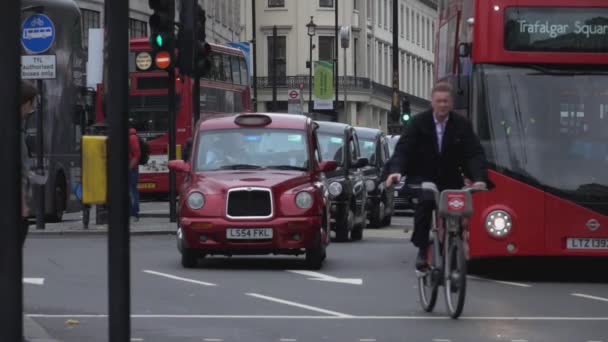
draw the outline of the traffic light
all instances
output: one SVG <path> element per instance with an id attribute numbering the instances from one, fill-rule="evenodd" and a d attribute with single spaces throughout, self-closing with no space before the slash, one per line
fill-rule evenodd
<path id="1" fill-rule="evenodd" d="M 150 40 L 150 44 L 155 54 L 155 61 L 158 68 L 165 69 L 173 65 L 174 55 L 173 51 L 175 36 L 174 24 L 175 10 L 175 0 L 149 0 L 149 6 L 154 12 L 149 19 L 149 23 L 151 31 Z M 160 64 L 157 56 L 161 59 Z M 169 59 L 168 64 L 167 59 Z"/>
<path id="2" fill-rule="evenodd" d="M 206 12 L 200 5 L 196 4 L 196 0 L 188 0 L 182 2 L 182 7 L 181 18 L 182 28 L 179 33 L 179 54 L 178 65 L 182 74 L 191 75 L 197 74 L 201 77 L 207 74 L 211 64 L 209 59 L 210 47 L 205 41 L 206 39 Z"/>
<path id="3" fill-rule="evenodd" d="M 411 118 L 411 110 L 409 100 L 405 97 L 401 99 L 401 103 L 400 120 L 401 124 L 406 125 L 408 124 Z"/>

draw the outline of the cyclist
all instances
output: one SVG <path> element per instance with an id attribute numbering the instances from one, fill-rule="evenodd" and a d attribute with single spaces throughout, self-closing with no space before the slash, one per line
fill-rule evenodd
<path id="1" fill-rule="evenodd" d="M 389 186 L 400 181 L 402 175 L 407 175 L 407 184 L 419 184 L 423 182 L 432 182 L 436 184 L 441 192 L 446 189 L 459 189 L 464 186 L 464 175 L 473 182 L 473 187 L 480 190 L 486 189 L 488 182 L 486 156 L 478 138 L 474 132 L 471 123 L 463 116 L 453 111 L 453 97 L 451 85 L 444 82 L 438 82 L 433 88 L 431 94 L 431 103 L 432 109 L 414 116 L 406 130 L 397 143 L 394 154 L 389 162 L 389 167 L 386 185 Z M 427 251 L 429 243 L 429 233 L 431 225 L 432 213 L 435 208 L 435 200 L 431 193 L 420 191 L 419 202 L 414 215 L 414 231 L 411 239 L 414 245 L 419 248 L 416 264 L 418 271 L 427 268 Z"/>

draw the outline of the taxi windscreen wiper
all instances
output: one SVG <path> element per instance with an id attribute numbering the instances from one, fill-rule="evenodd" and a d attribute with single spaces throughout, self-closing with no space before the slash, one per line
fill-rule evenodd
<path id="1" fill-rule="evenodd" d="M 227 170 L 232 170 L 251 169 L 261 169 L 262 167 L 258 165 L 244 164 L 235 164 L 231 165 L 225 165 L 221 167 L 220 168 L 220 169 Z"/>
<path id="2" fill-rule="evenodd" d="M 303 167 L 294 166 L 290 165 L 270 165 L 272 166 L 267 166 L 267 168 L 272 169 L 287 170 L 291 170 L 306 171 L 307 169 Z"/>

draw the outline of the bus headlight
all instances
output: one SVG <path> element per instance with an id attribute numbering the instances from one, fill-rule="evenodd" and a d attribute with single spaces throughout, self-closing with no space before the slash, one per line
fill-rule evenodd
<path id="1" fill-rule="evenodd" d="M 342 193 L 343 189 L 341 183 L 337 182 L 332 182 L 329 186 L 329 192 L 332 196 L 336 197 L 340 195 Z"/>
<path id="2" fill-rule="evenodd" d="M 510 215 L 506 212 L 501 210 L 496 210 L 489 213 L 486 218 L 485 222 L 485 226 L 487 233 L 493 237 L 503 237 L 509 234 L 512 229 L 512 219 Z"/>
<path id="3" fill-rule="evenodd" d="M 372 180 L 367 180 L 365 183 L 366 188 L 367 192 L 371 192 L 375 190 L 376 186 L 374 181 Z"/>
<path id="4" fill-rule="evenodd" d="M 295 201 L 298 208 L 303 209 L 307 209 L 311 208 L 313 204 L 313 199 L 309 192 L 302 191 L 296 195 Z"/>
<path id="5" fill-rule="evenodd" d="M 187 200 L 187 204 L 190 209 L 195 210 L 201 209 L 204 205 L 205 203 L 205 199 L 203 194 L 199 192 L 193 192 L 188 196 Z"/>

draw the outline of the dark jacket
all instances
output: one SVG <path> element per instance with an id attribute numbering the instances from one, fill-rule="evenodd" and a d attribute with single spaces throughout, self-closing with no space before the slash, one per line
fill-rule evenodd
<path id="1" fill-rule="evenodd" d="M 465 176 L 473 181 L 483 181 L 488 183 L 487 168 L 487 163 L 484 151 L 477 136 L 474 132 L 471 123 L 461 115 L 454 112 L 450 112 L 443 136 L 441 153 L 439 152 L 435 125 L 432 111 L 430 110 L 414 116 L 405 132 L 399 140 L 389 164 L 391 173 L 400 173 L 408 177 L 408 184 L 412 179 L 416 182 L 429 181 L 436 183 L 440 190 L 463 188 Z"/>

